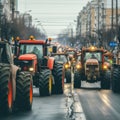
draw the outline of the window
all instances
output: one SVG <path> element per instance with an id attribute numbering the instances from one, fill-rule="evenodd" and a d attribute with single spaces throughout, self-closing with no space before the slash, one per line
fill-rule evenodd
<path id="1" fill-rule="evenodd" d="M 28 54 L 26 53 L 31 54 L 29 53 L 33 54 L 36 54 L 38 58 L 42 58 L 43 54 L 43 46 L 42 45 L 30 44 L 21 44 L 20 47 L 20 55 L 24 54 Z"/>
<path id="2" fill-rule="evenodd" d="M 102 53 L 100 52 L 86 52 L 84 58 L 84 60 L 91 59 L 93 55 L 94 55 L 94 56 L 100 63 L 102 60 Z"/>

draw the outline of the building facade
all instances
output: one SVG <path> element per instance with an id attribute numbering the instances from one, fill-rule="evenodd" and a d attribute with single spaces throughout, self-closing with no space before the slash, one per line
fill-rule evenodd
<path id="1" fill-rule="evenodd" d="M 16 6 L 17 2 L 16 1 L 18 0 L 0 0 L 0 39 L 4 36 L 6 35 L 7 37 L 6 33 L 9 31 L 8 28 L 9 30 L 8 25 L 9 24 L 13 23 L 14 14 L 16 10 L 17 6 L 16 8 L 17 4 Z"/>
<path id="2" fill-rule="evenodd" d="M 111 29 L 112 14 L 111 1 L 112 0 L 93 0 L 87 4 L 82 10 L 83 11 L 80 11 L 77 17 L 77 26 L 76 30 L 77 36 L 87 37 L 89 36 L 93 36 L 98 37 L 99 40 L 101 30 L 106 30 Z M 116 24 L 115 4 L 116 4 L 114 0 L 112 1 L 114 1 L 113 12 L 114 12 L 113 21 L 114 27 Z M 118 23 L 120 23 L 120 0 L 118 0 Z"/>

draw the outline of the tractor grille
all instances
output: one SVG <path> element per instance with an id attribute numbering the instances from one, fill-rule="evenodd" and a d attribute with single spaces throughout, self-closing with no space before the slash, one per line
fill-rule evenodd
<path id="1" fill-rule="evenodd" d="M 93 72 L 99 70 L 98 65 L 87 65 L 86 68 L 87 71 Z"/>
<path id="2" fill-rule="evenodd" d="M 28 71 L 31 66 L 32 68 L 32 60 L 28 61 L 19 61 L 19 64 L 22 70 L 27 71 Z"/>

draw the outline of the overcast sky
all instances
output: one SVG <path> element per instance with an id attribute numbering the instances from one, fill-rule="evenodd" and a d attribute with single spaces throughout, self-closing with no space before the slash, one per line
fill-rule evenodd
<path id="1" fill-rule="evenodd" d="M 78 14 L 82 9 L 88 2 L 92 0 L 18 0 L 18 9 L 21 13 L 25 12 L 29 12 L 27 11 L 32 10 L 30 13 L 32 16 L 34 21 L 34 25 L 35 23 L 37 27 L 38 22 L 37 24 L 34 19 L 38 18 L 37 19 L 42 22 L 41 23 L 48 35 L 49 36 L 58 35 L 56 34 L 63 33 L 64 30 L 70 27 L 70 23 L 71 25 L 71 26 L 75 27 L 75 23 L 74 20 L 76 20 L 78 15 Z M 39 28 L 42 26 L 38 25 L 38 29 Z"/>

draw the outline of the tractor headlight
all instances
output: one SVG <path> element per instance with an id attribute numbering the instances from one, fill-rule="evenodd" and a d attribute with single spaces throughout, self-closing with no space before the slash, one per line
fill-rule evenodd
<path id="1" fill-rule="evenodd" d="M 67 63 L 66 65 L 65 63 L 65 69 L 71 68 L 69 67 L 71 66 Z"/>
<path id="2" fill-rule="evenodd" d="M 103 65 L 103 70 L 107 70 L 108 68 L 108 66 L 107 65 Z"/>
<path id="3" fill-rule="evenodd" d="M 35 71 L 34 70 L 34 68 L 30 67 L 29 70 L 31 72 Z"/>
<path id="4" fill-rule="evenodd" d="M 76 66 L 76 69 L 80 69 L 81 67 L 80 63 L 79 65 L 78 63 Z"/>

